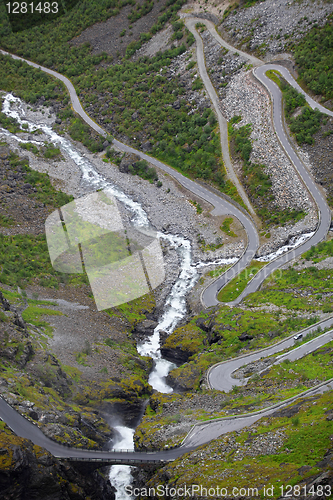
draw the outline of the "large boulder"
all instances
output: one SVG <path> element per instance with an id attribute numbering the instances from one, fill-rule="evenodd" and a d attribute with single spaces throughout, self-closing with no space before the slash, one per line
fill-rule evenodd
<path id="1" fill-rule="evenodd" d="M 152 150 L 152 145 L 150 141 L 147 141 L 142 144 L 141 148 L 144 152 L 148 152 Z"/>

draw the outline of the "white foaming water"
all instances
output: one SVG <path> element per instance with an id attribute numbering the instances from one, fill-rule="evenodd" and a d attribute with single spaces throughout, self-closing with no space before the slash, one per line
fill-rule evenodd
<path id="1" fill-rule="evenodd" d="M 163 315 L 151 338 L 138 346 L 138 352 L 143 355 L 149 355 L 155 360 L 155 366 L 148 381 L 156 391 L 168 393 L 174 390 L 166 384 L 165 378 L 169 372 L 175 365 L 161 358 L 160 347 L 160 331 L 171 333 L 179 321 L 186 314 L 186 303 L 185 296 L 195 283 L 198 277 L 197 269 L 202 264 L 191 265 L 191 242 L 180 236 L 170 234 L 158 233 L 157 236 L 167 240 L 172 247 L 177 251 L 180 263 L 181 272 L 174 285 L 166 302 Z M 81 170 L 83 179 L 88 185 L 92 185 L 95 189 L 106 188 L 121 202 L 133 212 L 132 222 L 136 225 L 149 227 L 149 221 L 147 215 L 139 203 L 133 201 L 124 193 L 104 179 L 104 177 L 97 173 L 88 159 L 82 157 L 69 141 L 55 133 L 50 126 L 43 124 L 36 124 L 24 118 L 25 114 L 22 101 L 8 93 L 4 101 L 3 112 L 8 116 L 15 118 L 21 126 L 25 124 L 30 132 L 40 128 L 49 138 L 50 142 L 59 146 L 75 163 Z M 124 488 L 131 483 L 131 466 L 112 466 L 110 472 L 110 483 L 117 489 L 116 500 L 124 500 L 129 498 Z M 116 443 L 117 448 L 134 449 L 133 438 L 134 430 L 123 426 L 115 427 L 123 438 Z M 0 131 L 20 142 L 27 142 L 4 130 Z M 226 263 L 227 259 L 221 259 L 215 264 Z M 208 265 L 204 262 L 201 266 Z M 38 145 L 38 141 L 33 141 Z"/>
<path id="2" fill-rule="evenodd" d="M 74 162 L 80 169 L 82 173 L 82 180 L 89 185 L 96 189 L 105 188 L 129 209 L 133 212 L 135 218 L 131 221 L 140 226 L 148 226 L 149 222 L 146 214 L 139 203 L 133 201 L 119 189 L 105 180 L 103 176 L 96 172 L 89 160 L 83 157 L 68 140 L 60 136 L 48 125 L 41 123 L 36 124 L 24 118 L 25 112 L 22 101 L 11 94 L 7 94 L 4 99 L 3 107 L 2 111 L 8 116 L 15 118 L 20 125 L 25 125 L 29 129 L 22 129 L 23 132 L 32 132 L 38 129 L 42 130 L 49 138 L 50 142 L 59 146 Z M 19 142 L 27 142 L 3 129 L 1 130 L 4 134 L 14 138 Z M 37 144 L 41 143 L 37 141 L 28 141 Z"/>
<path id="3" fill-rule="evenodd" d="M 186 304 L 185 295 L 194 285 L 198 277 L 198 268 L 210 265 L 221 265 L 236 262 L 236 258 L 220 259 L 213 263 L 202 263 L 192 264 L 190 241 L 180 236 L 169 234 L 157 233 L 157 236 L 168 241 L 171 246 L 177 251 L 180 263 L 181 272 L 173 287 L 165 305 L 163 316 L 150 339 L 138 346 L 138 354 L 150 356 L 155 360 L 155 366 L 149 378 L 149 382 L 156 391 L 167 393 L 172 392 L 172 388 L 167 385 L 164 380 L 168 373 L 175 365 L 161 358 L 160 347 L 160 331 L 171 333 L 177 324 L 184 316 L 186 312 Z M 94 168 L 87 158 L 83 157 L 68 140 L 60 136 L 48 125 L 41 123 L 36 124 L 25 118 L 25 112 L 22 100 L 8 93 L 4 98 L 3 111 L 6 115 L 16 119 L 19 124 L 27 126 L 30 133 L 40 128 L 53 144 L 57 144 L 75 163 L 81 169 L 83 181 L 97 189 L 106 188 L 133 213 L 132 222 L 136 225 L 149 227 L 149 221 L 147 215 L 139 203 L 133 201 L 124 193 L 105 179 Z M 21 143 L 26 141 L 4 130 L 5 134 L 14 138 Z M 38 141 L 30 141 L 38 144 Z"/>
<path id="4" fill-rule="evenodd" d="M 115 496 L 116 500 L 132 499 L 133 497 L 126 493 L 125 487 L 130 485 L 132 481 L 132 477 L 131 472 L 132 468 L 129 466 L 120 465 L 112 466 L 109 474 L 109 478 L 111 483 L 117 490 Z M 115 443 L 112 450 L 121 450 L 125 449 L 130 450 L 134 450 L 133 437 L 135 430 L 124 426 L 112 426 L 119 434 L 119 439 Z"/>
<path id="5" fill-rule="evenodd" d="M 305 233 L 298 236 L 294 236 L 294 237 L 290 239 L 290 243 L 281 247 L 276 251 L 258 258 L 255 259 L 262 262 L 269 262 L 273 260 L 283 254 L 299 246 L 312 237 L 315 233 L 316 232 L 311 232 L 309 233 Z"/>

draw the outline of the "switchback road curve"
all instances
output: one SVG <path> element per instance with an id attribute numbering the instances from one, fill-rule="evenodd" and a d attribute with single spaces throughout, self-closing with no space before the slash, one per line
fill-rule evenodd
<path id="1" fill-rule="evenodd" d="M 262 268 L 248 284 L 241 294 L 233 301 L 225 303 L 230 306 L 238 305 L 248 294 L 255 292 L 271 273 L 300 255 L 324 239 L 329 229 L 331 220 L 331 213 L 324 197 L 317 187 L 308 171 L 290 143 L 288 139 L 283 125 L 282 112 L 282 95 L 278 86 L 265 75 L 266 71 L 273 70 L 280 72 L 285 79 L 299 92 L 303 94 L 311 107 L 319 109 L 323 113 L 333 117 L 333 112 L 322 106 L 304 92 L 287 69 L 280 65 L 274 64 L 265 64 L 259 59 L 235 48 L 223 40 L 217 32 L 214 24 L 207 20 L 196 18 L 187 17 L 191 20 L 191 26 L 197 22 L 204 23 L 216 41 L 222 46 L 234 53 L 239 53 L 257 67 L 253 69 L 253 73 L 259 82 L 266 87 L 271 97 L 273 109 L 273 123 L 276 135 L 281 145 L 316 204 L 318 209 L 319 221 L 315 234 L 301 245 L 277 258 Z M 202 295 L 202 301 L 205 306 L 218 305 L 217 294 L 235 275 L 236 266 L 229 270 L 206 288 Z"/>
<path id="2" fill-rule="evenodd" d="M 331 221 L 331 212 L 323 195 L 316 185 L 311 175 L 291 145 L 284 129 L 282 113 L 282 95 L 278 85 L 265 75 L 268 70 L 273 70 L 278 71 L 287 79 L 290 84 L 304 95 L 311 106 L 316 107 L 322 112 L 333 117 L 333 112 L 319 105 L 304 92 L 295 81 L 287 69 L 281 66 L 272 64 L 267 64 L 252 70 L 255 76 L 268 90 L 271 96 L 273 111 L 273 122 L 276 134 L 279 141 L 287 156 L 294 166 L 299 176 L 311 195 L 318 208 L 319 220 L 315 234 L 301 245 L 277 258 L 265 266 L 257 273 L 237 299 L 229 303 L 229 305 L 237 305 L 250 293 L 255 292 L 266 278 L 273 272 L 284 264 L 299 256 L 313 246 L 317 244 L 325 238 L 329 229 Z"/>
<path id="3" fill-rule="evenodd" d="M 4 399 L 0 397 L 0 417 L 19 437 L 29 439 L 36 445 L 43 447 L 56 457 L 67 460 L 100 461 L 103 465 L 119 463 L 128 464 L 152 463 L 170 461 L 177 459 L 184 454 L 193 450 L 197 447 L 210 441 L 226 433 L 241 429 L 250 425 L 261 418 L 270 415 L 279 409 L 302 397 L 318 394 L 333 388 L 333 380 L 331 379 L 285 401 L 276 404 L 268 408 L 243 415 L 236 415 L 196 424 L 189 432 L 180 447 L 151 452 L 90 450 L 67 447 L 56 442 L 45 436 L 38 426 L 25 418 L 13 409 Z M 256 359 L 274 354 L 292 345 L 293 341 L 291 337 L 274 345 L 256 352 L 227 361 L 222 365 L 225 375 L 220 385 L 228 389 L 230 385 L 228 379 L 235 369 Z M 333 331 L 330 331 L 311 341 L 299 347 L 295 357 L 295 350 L 283 356 L 291 360 L 303 356 L 330 341 L 333 337 Z M 333 325 L 333 317 L 319 323 L 322 329 Z M 302 331 L 305 335 L 317 328 L 318 323 Z M 214 373 L 215 366 L 209 372 Z"/>
<path id="4" fill-rule="evenodd" d="M 30 439 L 36 444 L 47 449 L 56 457 L 95 460 L 103 460 L 112 462 L 133 463 L 172 460 L 193 449 L 199 445 L 209 441 L 224 433 L 244 427 L 272 411 L 271 409 L 240 417 L 232 417 L 216 422 L 205 423 L 202 427 L 197 426 L 185 439 L 182 447 L 171 450 L 163 450 L 151 453 L 135 452 L 113 452 L 84 450 L 69 448 L 54 442 L 45 436 L 38 427 L 21 416 L 2 399 L 0 399 L 0 416 L 12 429 L 17 435 Z M 237 272 L 245 268 L 252 259 L 258 246 L 259 241 L 256 229 L 251 219 L 235 206 L 204 187 L 188 179 L 161 162 L 116 140 L 113 143 L 123 151 L 134 153 L 165 171 L 188 189 L 214 206 L 213 215 L 233 215 L 241 221 L 248 235 L 248 245 L 244 254 L 229 274 L 230 270 L 206 289 L 204 299 L 206 306 L 218 304 L 216 294 L 230 278 L 235 276 Z M 330 217 L 329 211 L 325 201 L 303 165 L 301 171 L 296 167 L 318 205 L 320 216 L 320 223 L 316 233 L 317 241 L 314 237 L 298 248 L 298 254 L 302 253 L 312 245 L 324 238 L 329 227 Z M 255 75 L 269 90 L 272 97 L 274 113 L 274 126 L 280 118 L 282 128 L 277 134 L 283 146 L 287 145 L 286 151 L 292 160 L 301 163 L 287 139 L 283 129 L 281 115 L 281 96 L 278 88 L 271 85 L 271 81 L 264 74 L 267 69 L 275 69 L 281 72 L 282 68 L 276 65 L 265 65 L 256 69 Z M 40 66 L 34 63 L 1 51 L 4 54 L 24 61 L 30 65 L 43 71 L 63 81 L 69 92 L 74 110 L 95 130 L 105 137 L 107 133 L 87 115 L 81 105 L 72 83 L 65 77 L 56 72 Z M 246 295 L 254 291 L 271 272 L 295 256 L 289 253 L 277 259 L 259 272 L 240 296 L 239 301 Z M 324 390 L 328 383 L 324 383 L 318 387 L 311 389 L 308 393 Z M 274 406 L 274 408 L 281 407 L 287 404 L 289 400 Z M 224 382 L 221 382 L 218 388 L 222 389 Z M 324 113 L 328 111 L 323 107 Z M 296 84 L 290 75 L 291 80 Z"/>
<path id="5" fill-rule="evenodd" d="M 232 278 L 248 266 L 252 259 L 259 245 L 259 237 L 254 223 L 250 217 L 244 212 L 221 196 L 220 196 L 203 186 L 191 180 L 162 162 L 115 139 L 112 143 L 123 152 L 134 153 L 167 173 L 187 189 L 215 207 L 211 215 L 231 215 L 239 219 L 243 226 L 247 234 L 247 246 L 245 252 L 236 264 L 231 268 L 219 279 L 215 281 L 209 286 L 205 295 L 204 304 L 206 307 L 213 306 L 218 304 L 216 297 L 219 290 Z M 70 80 L 66 77 L 54 71 L 0 49 L 0 53 L 25 62 L 34 68 L 39 69 L 47 73 L 63 82 L 68 90 L 74 111 L 81 116 L 81 118 L 97 132 L 105 137 L 107 135 L 106 131 L 102 128 L 89 117 L 83 109 L 74 87 Z"/>
<path id="6" fill-rule="evenodd" d="M 245 379 L 234 378 L 233 373 L 243 366 L 260 359 L 276 355 L 278 353 L 295 345 L 294 334 L 266 348 L 255 351 L 242 356 L 231 359 L 227 361 L 218 363 L 209 368 L 206 376 L 208 384 L 210 388 L 229 392 L 235 385 L 240 386 L 247 382 Z M 302 357 L 318 348 L 333 339 L 333 330 L 331 330 L 307 342 L 279 357 L 278 363 L 285 359 L 294 360 Z M 309 334 L 316 332 L 319 328 L 322 330 L 333 327 L 333 317 L 329 318 L 304 329 L 299 332 L 305 337 Z"/>

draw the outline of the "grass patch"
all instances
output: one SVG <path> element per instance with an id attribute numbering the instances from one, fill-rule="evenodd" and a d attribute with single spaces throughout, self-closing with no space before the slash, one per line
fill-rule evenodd
<path id="1" fill-rule="evenodd" d="M 189 200 L 189 201 L 196 209 L 197 214 L 201 214 L 203 210 L 202 209 L 201 205 L 196 201 L 192 200 Z"/>
<path id="2" fill-rule="evenodd" d="M 69 195 L 57 190 L 52 186 L 49 175 L 44 173 L 40 173 L 30 168 L 26 159 L 21 159 L 16 153 L 11 153 L 9 158 L 10 164 L 10 169 L 14 171 L 19 171 L 23 172 L 25 182 L 30 184 L 37 191 L 30 192 L 29 196 L 41 202 L 53 207 L 58 207 L 68 203 L 74 199 L 73 196 Z"/>
<path id="3" fill-rule="evenodd" d="M 14 225 L 15 225 L 15 220 L 10 216 L 0 214 L 0 226 L 3 227 L 8 227 Z"/>
<path id="4" fill-rule="evenodd" d="M 252 261 L 249 267 L 244 270 L 237 276 L 232 280 L 219 292 L 218 297 L 219 302 L 229 302 L 235 300 L 246 287 L 247 284 L 252 278 L 266 263 L 256 261 Z"/>
<path id="5" fill-rule="evenodd" d="M 50 333 L 51 328 L 47 322 L 41 319 L 42 316 L 53 316 L 58 315 L 56 316 L 63 315 L 62 312 L 51 309 L 40 307 L 36 305 L 30 305 L 23 311 L 22 316 L 23 320 L 34 325 L 38 327 L 44 327 Z"/>
<path id="6" fill-rule="evenodd" d="M 333 240 L 328 240 L 330 241 L 324 241 L 320 243 L 316 246 L 312 246 L 309 250 L 301 256 L 307 260 L 311 260 L 316 263 L 321 261 L 328 257 L 329 257 L 333 256 Z"/>
<path id="7" fill-rule="evenodd" d="M 26 284 L 33 283 L 37 283 L 45 287 L 51 287 L 58 288 L 59 283 L 63 283 L 75 285 L 88 284 L 87 278 L 85 274 L 65 274 L 55 271 L 51 264 L 45 235 L 21 235 L 7 236 L 0 234 L 0 281 L 5 284 L 15 286 L 19 285 L 24 288 Z"/>
<path id="8" fill-rule="evenodd" d="M 329 269 L 317 269 L 314 265 L 302 270 L 296 270 L 293 266 L 283 271 L 278 275 L 269 277 L 264 283 L 264 289 L 251 295 L 245 299 L 245 303 L 250 306 L 260 305 L 266 303 L 271 303 L 279 306 L 283 306 L 290 310 L 296 310 L 317 311 L 320 309 L 329 313 L 333 305 L 331 294 L 332 294 L 333 283 L 332 279 L 333 271 Z"/>
<path id="9" fill-rule="evenodd" d="M 147 312 L 152 312 L 156 305 L 155 298 L 153 294 L 147 294 L 135 300 L 120 305 L 116 308 L 110 309 L 106 311 L 110 316 L 123 316 L 133 327 L 137 323 L 146 319 Z"/>
<path id="10" fill-rule="evenodd" d="M 229 236 L 233 237 L 237 237 L 237 236 L 230 228 L 230 227 L 233 222 L 233 218 L 232 217 L 228 217 L 223 221 L 222 226 L 220 226 L 220 228 L 223 232 Z"/>

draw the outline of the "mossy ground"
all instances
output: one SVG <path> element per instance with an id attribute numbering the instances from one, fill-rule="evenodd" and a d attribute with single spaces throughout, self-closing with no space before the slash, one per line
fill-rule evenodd
<path id="1" fill-rule="evenodd" d="M 246 287 L 248 283 L 253 277 L 266 263 L 253 260 L 248 267 L 232 280 L 219 292 L 218 297 L 219 302 L 229 302 L 235 300 L 241 293 Z"/>
<path id="2" fill-rule="evenodd" d="M 265 498 L 264 487 L 273 486 L 273 495 L 268 498 L 279 498 L 281 494 L 281 486 L 302 484 L 309 478 L 318 476 L 323 470 L 319 463 L 331 446 L 332 424 L 327 418 L 327 413 L 332 409 L 332 390 L 324 395 L 302 400 L 300 404 L 291 406 L 289 411 L 277 412 L 246 429 L 222 436 L 165 466 L 150 479 L 147 486 L 151 487 L 161 484 L 179 488 L 185 485 L 200 484 L 205 488 L 226 488 L 229 493 L 226 497 L 232 497 L 232 489 L 236 487 L 248 489 L 249 494 L 241 495 L 243 499 Z M 258 494 L 252 491 L 251 488 L 258 488 Z M 179 495 L 179 500 L 186 497 Z"/>
<path id="3" fill-rule="evenodd" d="M 167 339 L 168 349 L 185 349 L 189 352 L 194 352 L 187 362 L 177 368 L 170 373 L 172 379 L 187 388 L 186 395 L 180 395 L 168 402 L 169 395 L 162 396 L 166 407 L 170 404 L 177 405 L 174 414 L 182 421 L 186 421 L 191 413 L 191 421 L 215 418 L 232 413 L 245 413 L 269 406 L 296 395 L 321 382 L 333 377 L 332 352 L 332 342 L 301 359 L 294 362 L 287 361 L 267 369 L 262 375 L 254 374 L 245 387 L 235 387 L 228 395 L 217 391 L 208 391 L 203 384 L 205 371 L 213 364 L 271 344 L 320 320 L 317 312 L 331 312 L 331 274 L 330 263 L 325 267 L 325 259 L 333 255 L 333 242 L 329 240 L 312 248 L 286 269 L 274 276 L 267 279 L 260 291 L 251 295 L 244 301 L 242 306 L 230 308 L 225 306 L 216 308 L 193 317 L 186 326 L 175 330 Z M 159 420 L 168 428 L 172 426 L 177 429 L 176 421 L 168 423 L 173 414 L 162 410 L 163 403 L 154 403 L 147 407 L 146 415 L 139 427 L 138 441 L 143 447 L 148 441 L 153 442 L 155 437 L 145 434 L 150 426 L 154 427 Z M 190 403 L 195 395 L 211 402 L 211 408 L 207 410 L 197 402 Z M 175 444 L 183 435 L 178 424 L 180 435 L 166 438 L 165 444 Z M 239 338 L 243 333 L 254 337 L 243 342 Z M 318 330 L 303 341 L 320 334 Z M 156 432 L 159 436 L 160 429 L 156 426 Z M 318 269 L 315 265 L 320 265 L 323 269 Z"/>

